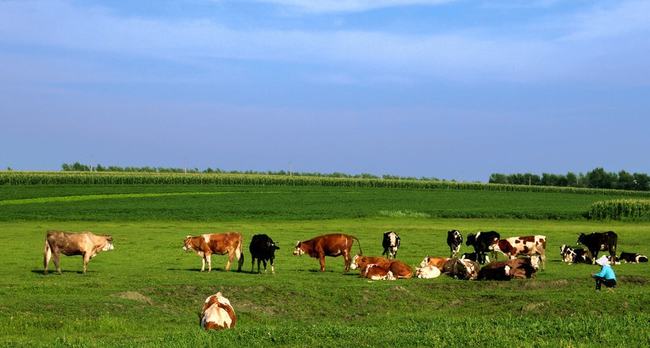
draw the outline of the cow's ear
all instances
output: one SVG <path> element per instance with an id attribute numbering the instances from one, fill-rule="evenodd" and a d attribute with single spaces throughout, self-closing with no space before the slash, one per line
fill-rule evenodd
<path id="1" fill-rule="evenodd" d="M 191 235 L 188 235 L 184 238 L 187 239 L 191 238 Z"/>

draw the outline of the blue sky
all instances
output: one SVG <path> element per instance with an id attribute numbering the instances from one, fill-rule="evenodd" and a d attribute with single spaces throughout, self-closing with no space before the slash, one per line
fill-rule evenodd
<path id="1" fill-rule="evenodd" d="M 492 172 L 584 172 L 601 165 L 607 169 L 650 173 L 650 57 L 650 1 L 618 0 L 170 0 L 148 1 L 0 0 L 0 167 L 37 170 L 58 169 L 62 163 L 76 161 L 126 166 L 215 167 L 231 170 L 281 170 L 389 174 L 485 181 Z"/>

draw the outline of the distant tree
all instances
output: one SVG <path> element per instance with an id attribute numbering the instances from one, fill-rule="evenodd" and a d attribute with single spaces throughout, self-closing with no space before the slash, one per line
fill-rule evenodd
<path id="1" fill-rule="evenodd" d="M 614 188 L 618 179 L 616 173 L 610 173 L 606 172 L 603 168 L 599 167 L 587 173 L 586 175 L 588 187 L 595 188 L 602 188 L 607 189 Z"/>
<path id="2" fill-rule="evenodd" d="M 578 178 L 575 173 L 571 172 L 568 172 L 566 175 L 567 186 L 573 187 L 577 187 L 578 185 Z"/>
<path id="3" fill-rule="evenodd" d="M 494 173 L 490 175 L 488 183 L 502 184 L 506 184 L 508 183 L 506 174 Z"/>
<path id="4" fill-rule="evenodd" d="M 629 173 L 624 170 L 621 170 L 618 174 L 618 180 L 616 186 L 616 188 L 626 190 L 634 190 L 636 185 L 635 184 L 635 179 L 633 174 Z"/>
<path id="5" fill-rule="evenodd" d="M 635 185 L 635 190 L 646 191 L 650 191 L 650 177 L 646 174 L 638 173 L 633 174 Z"/>

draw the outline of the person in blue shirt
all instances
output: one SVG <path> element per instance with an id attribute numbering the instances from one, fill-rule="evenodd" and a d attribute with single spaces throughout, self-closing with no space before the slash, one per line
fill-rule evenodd
<path id="1" fill-rule="evenodd" d="M 605 285 L 607 288 L 611 288 L 616 287 L 617 282 L 616 280 L 616 276 L 612 268 L 609 264 L 607 257 L 603 255 L 595 261 L 597 264 L 601 265 L 601 270 L 597 273 L 592 275 L 596 282 L 596 290 L 601 290 L 601 285 Z"/>

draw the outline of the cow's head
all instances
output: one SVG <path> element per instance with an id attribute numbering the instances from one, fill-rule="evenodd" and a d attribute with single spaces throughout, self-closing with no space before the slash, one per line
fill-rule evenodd
<path id="1" fill-rule="evenodd" d="M 420 264 L 419 267 L 422 268 L 427 267 L 429 262 L 430 256 L 426 256 Z"/>
<path id="2" fill-rule="evenodd" d="M 351 261 L 350 268 L 353 270 L 357 269 L 359 267 L 358 262 L 361 256 L 357 254 L 353 256 Z"/>
<path id="3" fill-rule="evenodd" d="M 578 237 L 576 244 L 584 244 L 586 241 L 586 235 L 585 233 L 581 233 Z"/>
<path id="4" fill-rule="evenodd" d="M 184 240 L 183 250 L 185 251 L 189 251 L 193 250 L 191 242 L 192 236 L 189 235 L 188 234 Z"/>
<path id="5" fill-rule="evenodd" d="M 104 251 L 114 250 L 113 237 L 109 235 L 106 235 L 105 238 L 106 238 L 106 242 L 101 250 Z"/>
<path id="6" fill-rule="evenodd" d="M 470 246 L 475 244 L 476 236 L 473 234 L 468 234 L 467 237 L 466 245 Z"/>
<path id="7" fill-rule="evenodd" d="M 302 248 L 302 242 L 300 241 L 298 241 L 293 252 L 293 255 L 296 256 L 300 256 L 304 254 L 305 253 L 303 249 Z"/>
<path id="8" fill-rule="evenodd" d="M 450 238 L 456 242 L 458 244 L 462 244 L 463 241 L 461 232 L 458 230 L 452 230 L 448 231 L 448 238 Z"/>

